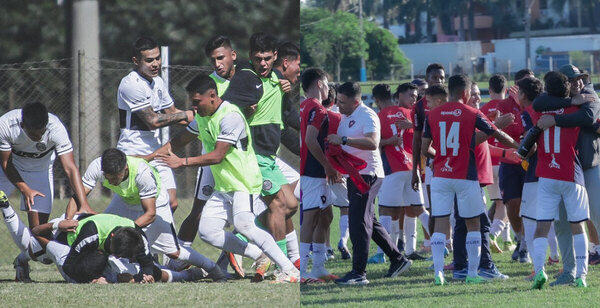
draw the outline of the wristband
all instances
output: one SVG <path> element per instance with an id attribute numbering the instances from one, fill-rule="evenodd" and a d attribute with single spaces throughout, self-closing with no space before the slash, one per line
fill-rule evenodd
<path id="1" fill-rule="evenodd" d="M 52 230 L 53 232 L 57 231 L 59 227 L 58 228 L 59 223 L 63 220 L 57 220 L 59 221 L 55 221 L 52 226 Z"/>

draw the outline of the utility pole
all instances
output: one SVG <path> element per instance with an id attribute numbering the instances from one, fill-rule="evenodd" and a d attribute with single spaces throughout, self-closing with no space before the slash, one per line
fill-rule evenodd
<path id="1" fill-rule="evenodd" d="M 530 39 L 531 17 L 531 8 L 535 0 L 526 0 L 525 3 L 526 12 L 525 15 L 525 50 L 526 67 L 531 70 L 530 49 Z"/>
<path id="2" fill-rule="evenodd" d="M 365 61 L 364 56 L 361 56 L 361 62 L 360 77 L 360 81 L 365 83 L 366 79 L 366 65 Z M 359 14 L 360 30 L 362 35 L 364 35 L 363 22 L 363 17 L 362 0 L 359 0 Z"/>

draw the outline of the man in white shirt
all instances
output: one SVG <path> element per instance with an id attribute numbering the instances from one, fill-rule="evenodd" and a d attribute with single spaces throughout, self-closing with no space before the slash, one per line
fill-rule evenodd
<path id="1" fill-rule="evenodd" d="M 342 149 L 348 153 L 367 161 L 367 167 L 359 171 L 363 179 L 370 187 L 369 192 L 361 193 L 353 181 L 348 181 L 349 216 L 350 236 L 353 246 L 353 269 L 343 277 L 334 282 L 345 285 L 354 284 L 365 284 L 369 283 L 366 277 L 366 267 L 371 237 L 388 257 L 391 263 L 386 277 L 395 277 L 409 268 L 412 263 L 401 254 L 382 225 L 374 217 L 374 201 L 381 186 L 384 173 L 382 162 L 378 148 L 380 139 L 380 123 L 377 114 L 360 101 L 361 93 L 359 83 L 346 82 L 338 88 L 338 105 L 342 118 L 337 133 L 328 136 L 328 143 L 335 145 L 342 145 Z"/>

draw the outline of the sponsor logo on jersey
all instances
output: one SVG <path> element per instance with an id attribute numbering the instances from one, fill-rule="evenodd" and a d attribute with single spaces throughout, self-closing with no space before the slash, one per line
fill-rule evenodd
<path id="1" fill-rule="evenodd" d="M 560 169 L 560 164 L 557 163 L 553 152 L 551 155 L 552 156 L 552 160 L 549 165 L 549 169 L 550 168 Z"/>
<path id="2" fill-rule="evenodd" d="M 349 123 L 349 128 L 350 128 L 356 123 L 355 120 L 351 120 Z"/>
<path id="3" fill-rule="evenodd" d="M 444 165 L 441 169 L 442 172 L 452 172 L 453 170 L 453 169 L 449 164 L 450 157 L 448 157 Z"/>
<path id="4" fill-rule="evenodd" d="M 441 115 L 451 115 L 457 117 L 461 115 L 462 113 L 463 112 L 459 109 L 456 109 L 452 111 L 443 111 L 442 110 Z"/>
<path id="5" fill-rule="evenodd" d="M 159 99 L 162 99 L 162 90 L 158 89 L 160 90 L 157 91 Z"/>
<path id="6" fill-rule="evenodd" d="M 561 109 L 549 111 L 545 111 L 541 113 L 543 114 L 555 114 L 559 115 L 564 113 L 564 108 L 561 108 Z"/>
<path id="7" fill-rule="evenodd" d="M 403 113 L 400 112 L 400 111 L 396 112 L 398 113 L 392 114 L 387 115 L 387 118 L 393 118 L 406 119 L 406 118 Z"/>

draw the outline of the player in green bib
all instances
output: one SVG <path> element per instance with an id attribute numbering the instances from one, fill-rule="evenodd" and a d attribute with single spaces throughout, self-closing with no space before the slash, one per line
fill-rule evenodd
<path id="1" fill-rule="evenodd" d="M 217 87 L 213 79 L 206 75 L 200 75 L 193 79 L 186 87 L 190 100 L 197 113 L 195 120 L 198 125 L 198 137 L 202 142 L 205 154 L 200 156 L 181 158 L 171 153 L 171 147 L 189 143 L 196 136 L 188 131 L 177 136 L 156 152 L 155 158 L 173 168 L 184 166 L 210 166 L 215 182 L 215 190 L 203 209 L 199 227 L 199 234 L 202 239 L 212 245 L 224 250 L 259 260 L 263 252 L 279 266 L 280 270 L 277 279 L 284 282 L 297 282 L 299 272 L 278 247 L 272 236 L 255 225 L 254 220 L 253 206 L 262 186 L 262 178 L 252 144 L 250 129 L 242 113 L 238 107 L 220 98 L 217 94 Z M 243 242 L 230 232 L 223 230 L 231 222 L 236 230 L 248 238 L 252 243 Z"/>

